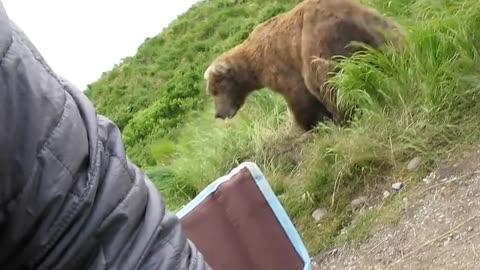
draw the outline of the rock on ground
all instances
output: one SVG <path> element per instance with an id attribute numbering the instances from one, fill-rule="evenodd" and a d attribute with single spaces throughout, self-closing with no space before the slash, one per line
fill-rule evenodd
<path id="1" fill-rule="evenodd" d="M 326 215 L 327 214 L 327 210 L 322 208 L 318 208 L 320 209 L 316 209 L 312 214 L 312 216 L 317 223 L 321 221 Z"/>

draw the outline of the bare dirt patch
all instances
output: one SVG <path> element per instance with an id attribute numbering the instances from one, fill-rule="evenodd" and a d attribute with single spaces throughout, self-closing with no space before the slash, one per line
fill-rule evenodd
<path id="1" fill-rule="evenodd" d="M 451 269 L 480 270 L 480 151 L 477 147 L 450 158 L 430 175 L 424 179 L 424 183 L 411 187 L 404 193 L 396 194 L 402 197 L 402 210 L 399 222 L 394 226 L 379 226 L 375 229 L 372 237 L 362 243 L 344 245 L 322 253 L 314 258 L 314 269 L 390 269 L 394 270 L 407 269 L 417 270 L 430 269 Z"/>

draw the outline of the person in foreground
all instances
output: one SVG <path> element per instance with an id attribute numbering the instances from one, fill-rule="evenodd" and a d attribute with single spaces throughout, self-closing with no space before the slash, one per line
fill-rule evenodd
<path id="1" fill-rule="evenodd" d="M 91 103 L 83 93 L 54 73 L 22 31 L 9 19 L 0 1 L 0 270 L 29 269 L 43 269 L 47 270 L 66 269 L 153 269 L 157 270 L 184 269 L 199 270 L 210 269 L 202 255 L 186 237 L 176 216 L 166 210 L 160 194 L 145 175 L 126 158 L 120 132 L 115 124 L 105 117 L 97 115 Z"/>

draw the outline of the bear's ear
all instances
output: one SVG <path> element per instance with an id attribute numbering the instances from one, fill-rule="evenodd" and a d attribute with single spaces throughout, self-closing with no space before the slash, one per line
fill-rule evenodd
<path id="1" fill-rule="evenodd" d="M 210 73 L 216 75 L 228 76 L 231 70 L 231 68 L 227 63 L 223 62 L 218 62 L 210 65 L 207 69 L 204 74 L 204 78 L 208 80 Z"/>

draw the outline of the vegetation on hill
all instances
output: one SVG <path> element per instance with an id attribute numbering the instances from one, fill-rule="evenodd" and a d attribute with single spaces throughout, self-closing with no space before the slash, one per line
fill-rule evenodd
<path id="1" fill-rule="evenodd" d="M 377 194 L 386 185 L 399 179 L 415 182 L 443 156 L 459 144 L 475 142 L 480 126 L 478 98 L 480 78 L 478 52 L 480 37 L 480 4 L 474 0 L 372 0 L 368 2 L 387 15 L 395 17 L 409 30 L 406 48 L 400 52 L 389 51 L 360 54 L 341 63 L 342 71 L 331 80 L 339 89 L 340 106 L 355 106 L 360 108 L 351 126 L 342 128 L 329 124 L 320 125 L 310 140 L 293 139 L 289 132 L 290 116 L 282 98 L 268 91 L 260 91 L 249 97 L 246 105 L 232 121 L 220 122 L 213 120 L 212 104 L 206 96 L 203 72 L 215 56 L 242 41 L 256 24 L 290 8 L 300 1 L 288 0 L 266 1 L 260 0 L 205 0 L 194 6 L 155 37 L 146 41 L 134 57 L 128 58 L 90 86 L 86 93 L 92 99 L 98 111 L 114 120 L 121 128 L 129 157 L 144 168 L 162 193 L 170 210 L 176 211 L 213 180 L 244 160 L 255 161 L 261 168 L 313 254 L 339 241 L 352 240 L 367 236 L 369 224 L 382 217 L 387 221 L 392 221 L 389 214 L 372 209 L 363 216 L 363 222 L 346 234 L 341 234 L 342 229 L 350 223 L 356 214 L 349 201 L 362 194 Z M 421 156 L 425 161 L 417 172 L 406 171 L 405 163 L 415 156 Z M 318 207 L 328 208 L 328 214 L 318 227 L 310 214 Z"/>

